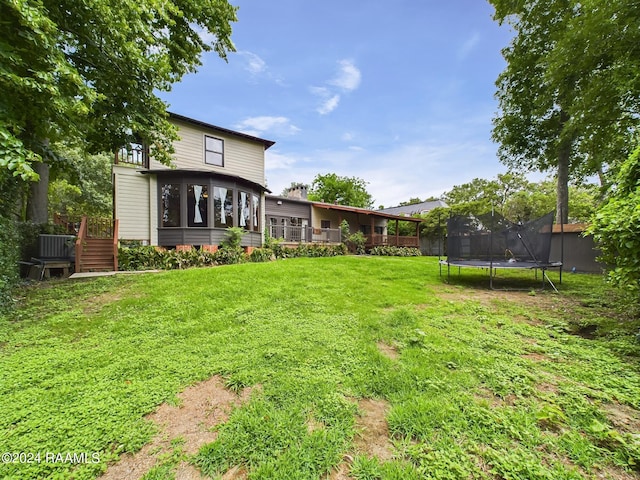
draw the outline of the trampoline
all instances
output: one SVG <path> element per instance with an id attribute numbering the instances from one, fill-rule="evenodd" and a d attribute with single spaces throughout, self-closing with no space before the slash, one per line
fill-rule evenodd
<path id="1" fill-rule="evenodd" d="M 551 239 L 554 216 L 554 211 L 528 223 L 512 223 L 503 217 L 492 212 L 484 215 L 452 216 L 447 220 L 447 260 L 440 260 L 440 272 L 442 276 L 442 266 L 446 264 L 449 279 L 451 266 L 462 268 L 467 267 L 489 269 L 490 288 L 494 289 L 493 280 L 496 269 L 529 269 L 542 272 L 542 289 L 547 281 L 557 293 L 556 287 L 546 274 L 549 268 L 558 268 L 560 272 L 560 284 L 562 279 L 562 262 L 550 262 Z"/>

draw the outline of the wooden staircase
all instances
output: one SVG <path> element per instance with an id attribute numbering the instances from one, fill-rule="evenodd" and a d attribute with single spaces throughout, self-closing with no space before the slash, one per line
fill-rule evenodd
<path id="1" fill-rule="evenodd" d="M 118 271 L 118 220 L 89 218 L 83 215 L 77 238 L 75 252 L 75 273 L 113 271 Z"/>

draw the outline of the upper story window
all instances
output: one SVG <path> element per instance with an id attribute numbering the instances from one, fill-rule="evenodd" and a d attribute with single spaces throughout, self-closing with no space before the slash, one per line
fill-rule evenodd
<path id="1" fill-rule="evenodd" d="M 224 166 L 224 140 L 216 138 L 205 135 L 205 163 L 208 164 L 218 166 Z"/>

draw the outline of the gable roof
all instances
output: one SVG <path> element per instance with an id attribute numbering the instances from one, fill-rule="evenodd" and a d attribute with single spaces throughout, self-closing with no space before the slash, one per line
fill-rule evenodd
<path id="1" fill-rule="evenodd" d="M 345 211 L 365 215 L 371 215 L 373 216 L 396 220 L 414 222 L 419 223 L 423 219 L 395 215 L 377 210 L 371 210 L 348 206 L 318 202 L 310 202 L 313 207 L 315 207 L 330 210 Z"/>
<path id="2" fill-rule="evenodd" d="M 275 141 L 268 140 L 232 130 L 187 117 L 182 115 L 170 112 L 167 112 L 170 119 L 178 120 L 187 123 L 197 126 L 219 131 L 228 135 L 264 144 L 264 149 L 266 150 L 275 144 Z"/>
<path id="3" fill-rule="evenodd" d="M 380 212 L 386 213 L 394 215 L 403 215 L 410 216 L 416 214 L 420 214 L 425 213 L 438 207 L 443 207 L 445 208 L 449 206 L 443 201 L 441 200 L 434 201 L 427 201 L 419 203 L 408 205 L 386 208 L 377 211 Z"/>

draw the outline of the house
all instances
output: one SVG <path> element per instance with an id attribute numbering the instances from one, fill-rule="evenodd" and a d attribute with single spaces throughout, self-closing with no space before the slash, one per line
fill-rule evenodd
<path id="1" fill-rule="evenodd" d="M 433 201 L 427 201 L 413 204 L 394 207 L 379 210 L 379 212 L 390 214 L 410 217 L 418 215 L 423 215 L 436 208 L 448 208 L 448 206 L 443 200 L 437 200 Z M 434 237 L 421 236 L 420 241 L 420 250 L 423 255 L 440 255 L 444 253 L 444 243 L 441 235 Z"/>
<path id="2" fill-rule="evenodd" d="M 385 245 L 419 247 L 419 236 L 418 227 L 421 219 L 407 218 L 361 208 L 311 201 L 307 199 L 307 187 L 303 185 L 295 185 L 288 191 L 287 196 L 266 195 L 265 212 L 269 235 L 274 238 L 278 238 L 289 244 L 306 243 L 341 243 L 341 225 L 344 220 L 349 224 L 350 233 L 362 232 L 366 238 L 366 248 Z M 389 221 L 410 221 L 416 225 L 415 236 L 388 235 L 387 226 Z"/>
<path id="3" fill-rule="evenodd" d="M 379 212 L 397 215 L 409 216 L 425 214 L 434 209 L 439 207 L 444 208 L 448 208 L 448 206 L 443 200 L 438 200 L 434 201 L 428 201 L 407 205 L 380 209 Z"/>
<path id="4" fill-rule="evenodd" d="M 169 167 L 151 159 L 143 145 L 135 144 L 119 151 L 113 167 L 114 199 L 114 217 L 118 222 L 118 239 L 171 248 L 189 248 L 194 245 L 214 249 L 224 240 L 226 228 L 234 226 L 244 228 L 248 232 L 243 238 L 243 246 L 260 246 L 263 242 L 265 193 L 269 192 L 265 185 L 265 153 L 275 142 L 234 131 L 170 112 L 169 118 L 178 128 L 179 141 L 175 142 L 174 166 Z"/>

